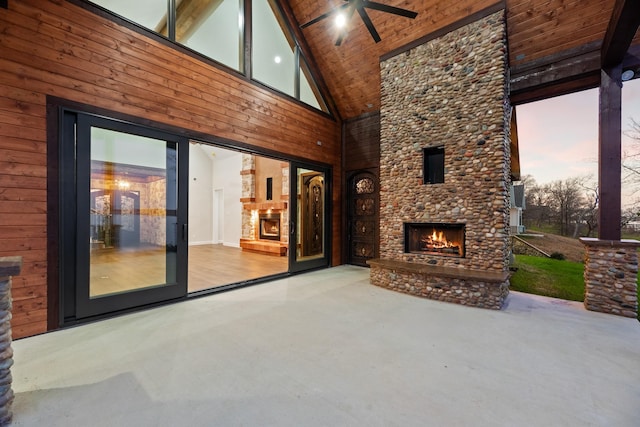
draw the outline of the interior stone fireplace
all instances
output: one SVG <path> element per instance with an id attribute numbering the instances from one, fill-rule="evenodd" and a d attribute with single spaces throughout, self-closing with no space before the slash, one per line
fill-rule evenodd
<path id="1" fill-rule="evenodd" d="M 369 261 L 371 284 L 422 297 L 485 308 L 500 309 L 507 295 L 509 283 L 509 187 L 511 178 L 510 129 L 511 108 L 508 101 L 507 52 L 504 10 L 486 15 L 475 22 L 456 24 L 421 44 L 381 61 L 380 258 Z"/>
<path id="2" fill-rule="evenodd" d="M 278 241 L 280 240 L 280 214 L 276 215 L 270 214 L 263 214 L 259 216 L 259 239 L 271 240 Z"/>
<path id="3" fill-rule="evenodd" d="M 240 247 L 245 251 L 276 256 L 286 256 L 288 252 L 288 246 L 289 184 L 289 167 L 288 163 L 260 157 L 249 154 L 243 154 L 242 185 L 242 236 L 240 240 Z"/>

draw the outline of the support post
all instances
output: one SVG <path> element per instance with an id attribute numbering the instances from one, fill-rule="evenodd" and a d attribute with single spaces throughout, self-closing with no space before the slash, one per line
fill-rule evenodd
<path id="1" fill-rule="evenodd" d="M 621 236 L 621 106 L 622 85 L 621 76 L 622 67 L 620 65 L 607 69 L 602 69 L 599 102 L 599 195 L 600 199 L 599 214 L 599 238 L 606 240 L 620 240 Z"/>

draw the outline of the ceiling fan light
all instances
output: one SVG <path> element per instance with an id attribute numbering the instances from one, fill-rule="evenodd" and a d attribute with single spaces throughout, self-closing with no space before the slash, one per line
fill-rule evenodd
<path id="1" fill-rule="evenodd" d="M 346 24 L 346 16 L 342 13 L 340 13 L 336 15 L 335 21 L 335 25 L 339 28 L 343 28 Z"/>

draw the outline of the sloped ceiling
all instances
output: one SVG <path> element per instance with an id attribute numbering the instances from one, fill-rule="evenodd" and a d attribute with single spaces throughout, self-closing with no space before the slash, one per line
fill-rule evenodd
<path id="1" fill-rule="evenodd" d="M 615 0 L 509 0 L 496 2 L 496 0 L 377 0 L 381 3 L 415 11 L 419 14 L 414 20 L 374 10 L 367 11 L 382 40 L 378 44 L 374 41 L 356 12 L 349 22 L 348 33 L 340 46 L 335 45 L 338 34 L 332 19 L 326 19 L 301 30 L 318 67 L 334 100 L 342 120 L 380 110 L 380 76 L 379 69 L 380 57 L 385 55 L 456 22 L 497 4 L 506 6 L 510 65 L 513 70 L 525 69 L 570 57 L 580 57 L 580 64 L 571 63 L 570 67 L 594 68 L 597 57 L 589 63 L 584 55 L 597 56 L 613 10 Z M 289 7 L 299 26 L 345 3 L 341 0 L 289 0 Z M 595 81 L 591 78 L 573 86 L 593 86 Z M 637 34 L 633 44 L 637 45 L 640 39 Z M 552 92 L 547 91 L 543 96 L 548 96 Z M 587 70 L 579 69 L 583 75 Z"/>

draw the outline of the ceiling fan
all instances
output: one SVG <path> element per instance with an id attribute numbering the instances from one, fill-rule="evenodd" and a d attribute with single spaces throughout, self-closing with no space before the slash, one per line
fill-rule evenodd
<path id="1" fill-rule="evenodd" d="M 328 12 L 319 16 L 300 26 L 303 29 L 333 15 L 341 12 L 345 12 L 345 22 L 348 22 L 356 10 L 360 16 L 375 42 L 378 43 L 381 39 L 365 9 L 367 8 L 397 15 L 413 19 L 417 16 L 417 12 L 412 11 L 367 0 L 343 0 L 347 3 L 336 7 Z M 337 47 L 341 44 L 347 32 L 346 27 L 341 32 L 335 44 Z"/>

